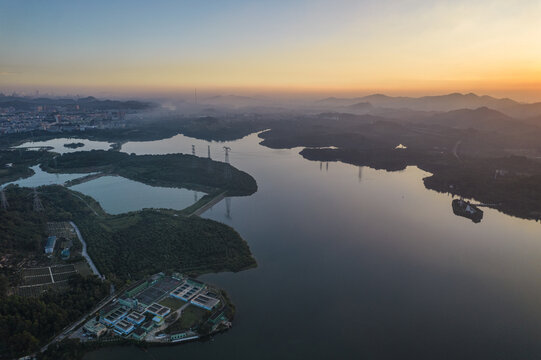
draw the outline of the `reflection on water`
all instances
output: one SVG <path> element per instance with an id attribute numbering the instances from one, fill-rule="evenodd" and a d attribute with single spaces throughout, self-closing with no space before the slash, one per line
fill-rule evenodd
<path id="1" fill-rule="evenodd" d="M 67 181 L 77 179 L 88 174 L 65 174 L 49 173 L 45 172 L 37 165 L 30 168 L 34 171 L 34 175 L 30 177 L 3 184 L 2 186 L 13 184 L 23 187 L 28 187 L 32 188 L 44 185 L 54 185 L 52 184 L 61 185 Z"/>
<path id="2" fill-rule="evenodd" d="M 112 144 L 108 142 L 97 141 L 75 138 L 58 138 L 45 141 L 27 142 L 20 145 L 15 148 L 31 148 L 50 147 L 54 148 L 50 151 L 56 152 L 61 154 L 79 151 L 100 150 L 108 150 Z M 67 144 L 69 143 L 81 143 L 85 145 L 78 148 L 68 148 L 63 145 Z"/>
<path id="3" fill-rule="evenodd" d="M 97 200 L 107 213 L 116 214 L 148 208 L 164 208 L 181 210 L 193 204 L 206 194 L 201 192 L 180 188 L 155 187 L 117 176 L 104 176 L 70 187 L 74 190 L 90 196 Z M 35 188 L 44 185 L 63 185 L 65 182 L 96 173 L 76 174 L 69 174 L 47 173 L 38 166 L 31 167 L 35 172 L 34 176 L 3 184 L 2 188 L 8 185 L 13 184 L 23 187 Z"/>
<path id="4" fill-rule="evenodd" d="M 165 208 L 181 210 L 195 203 L 198 199 L 205 195 L 205 193 L 184 189 L 160 187 L 154 187 L 118 176 L 105 176 L 78 185 L 72 186 L 71 189 L 81 192 L 94 198 L 99 202 L 106 212 L 112 214 L 116 214 L 139 210 L 146 208 Z"/>
<path id="5" fill-rule="evenodd" d="M 260 189 L 253 196 L 234 198 L 234 211 L 229 201 L 216 205 L 203 216 L 231 225 L 247 240 L 259 266 L 248 271 L 205 275 L 204 280 L 214 283 L 227 290 L 237 308 L 234 329 L 209 342 L 170 347 L 150 348 L 145 352 L 129 347 L 105 348 L 87 355 L 85 359 L 303 359 L 410 359 L 517 359 L 534 358 L 541 353 L 541 227 L 538 223 L 509 217 L 487 207 L 482 223 L 474 224 L 469 219 L 455 216 L 449 204 L 452 197 L 424 189 L 422 178 L 429 174 L 413 166 L 396 173 L 335 163 L 329 166 L 304 160 L 298 153 L 299 149 L 273 150 L 260 146 L 256 134 L 235 142 L 215 143 L 178 136 L 163 141 L 126 143 L 121 151 L 138 153 L 190 153 L 192 143 L 199 149 L 210 149 L 212 158 L 224 159 L 223 146 L 231 147 L 230 160 L 233 165 L 255 177 Z"/>

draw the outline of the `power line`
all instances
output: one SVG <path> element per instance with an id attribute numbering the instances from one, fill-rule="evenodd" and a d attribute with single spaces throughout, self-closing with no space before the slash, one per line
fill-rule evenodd
<path id="1" fill-rule="evenodd" d="M 38 193 L 36 188 L 34 188 L 34 193 L 33 208 L 35 212 L 40 212 L 44 210 L 43 206 L 40 199 L 39 198 Z"/>

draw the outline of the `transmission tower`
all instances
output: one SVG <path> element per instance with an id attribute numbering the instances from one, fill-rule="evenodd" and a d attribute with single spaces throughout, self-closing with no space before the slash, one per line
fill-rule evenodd
<path id="1" fill-rule="evenodd" d="M 226 179 L 230 179 L 231 177 L 231 170 L 229 164 L 229 152 L 231 149 L 230 147 L 224 146 L 225 156 L 225 161 L 227 165 L 226 164 L 225 171 L 225 175 Z"/>
<path id="2" fill-rule="evenodd" d="M 231 151 L 231 148 L 226 146 L 222 147 L 224 148 L 225 154 L 225 162 L 228 163 L 229 163 L 229 151 Z"/>
<path id="3" fill-rule="evenodd" d="M 195 145 L 192 145 L 192 155 L 195 156 L 196 155 L 195 152 Z"/>
<path id="4" fill-rule="evenodd" d="M 6 197 L 4 190 L 4 188 L 3 187 L 0 191 L 1 204 L 2 208 L 2 209 L 7 210 L 9 204 Z"/>
<path id="5" fill-rule="evenodd" d="M 192 154 L 194 157 L 192 160 L 192 167 L 196 167 L 195 151 L 195 145 L 192 145 Z"/>
<path id="6" fill-rule="evenodd" d="M 40 212 L 44 210 L 43 206 L 40 199 L 39 198 L 36 188 L 34 188 L 34 195 L 33 206 L 33 210 L 36 212 Z"/>

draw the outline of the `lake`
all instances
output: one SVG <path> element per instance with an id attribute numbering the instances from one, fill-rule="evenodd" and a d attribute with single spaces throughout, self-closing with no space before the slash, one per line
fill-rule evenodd
<path id="1" fill-rule="evenodd" d="M 52 147 L 51 151 L 62 154 L 67 153 L 79 151 L 100 150 L 108 150 L 112 144 L 108 142 L 76 138 L 57 138 L 49 140 L 43 141 L 27 142 L 15 147 L 16 148 L 31 148 Z M 82 143 L 83 146 L 76 148 L 70 148 L 63 146 L 66 144 L 70 144 L 71 143 Z"/>
<path id="2" fill-rule="evenodd" d="M 149 208 L 165 208 L 181 210 L 193 204 L 206 194 L 202 192 L 179 188 L 172 188 L 151 186 L 118 176 L 104 176 L 70 187 L 72 189 L 92 197 L 97 200 L 105 211 L 110 214 L 117 214 Z M 0 185 L 1 188 L 13 183 L 22 187 L 35 187 L 54 184 L 61 185 L 68 181 L 83 177 L 89 174 L 56 174 L 44 172 L 39 166 L 33 166 L 34 175 L 29 177 Z"/>
<path id="3" fill-rule="evenodd" d="M 191 152 L 191 144 L 196 145 L 196 155 L 206 156 L 209 143 L 212 158 L 224 160 L 223 146 L 231 146 L 230 160 L 233 165 L 255 177 L 259 191 L 250 197 L 236 197 L 217 204 L 203 215 L 232 226 L 246 239 L 258 264 L 257 268 L 242 272 L 204 275 L 203 280 L 225 288 L 238 309 L 233 329 L 208 341 L 167 347 L 150 348 L 144 351 L 131 347 L 105 348 L 85 355 L 86 360 L 121 359 L 350 359 L 538 359 L 541 351 L 541 224 L 511 217 L 492 209 L 484 209 L 484 219 L 478 224 L 453 214 L 450 196 L 425 189 L 421 178 L 430 175 L 414 167 L 398 172 L 387 172 L 340 163 L 322 163 L 305 160 L 298 153 L 300 149 L 275 150 L 260 146 L 258 136 L 254 134 L 237 141 L 222 143 L 201 141 L 179 135 L 162 141 L 126 143 L 121 150 L 139 154 Z"/>

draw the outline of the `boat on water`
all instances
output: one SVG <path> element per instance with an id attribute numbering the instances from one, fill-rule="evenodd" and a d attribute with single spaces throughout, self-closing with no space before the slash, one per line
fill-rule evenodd
<path id="1" fill-rule="evenodd" d="M 464 217 L 468 218 L 474 222 L 474 223 L 478 223 L 482 220 L 483 216 L 483 211 L 476 206 L 467 201 L 461 198 L 459 199 L 453 199 L 452 204 L 453 211 L 455 215 Z"/>

